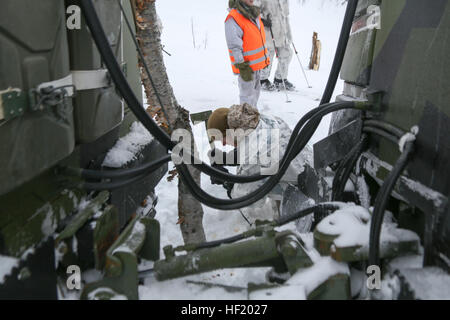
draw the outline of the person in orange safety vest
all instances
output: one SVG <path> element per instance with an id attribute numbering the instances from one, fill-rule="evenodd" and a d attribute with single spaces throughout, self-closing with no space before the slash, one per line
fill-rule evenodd
<path id="1" fill-rule="evenodd" d="M 270 60 L 266 44 L 266 36 L 264 26 L 260 16 L 260 9 L 253 5 L 254 0 L 229 0 L 229 13 L 225 21 L 225 31 L 227 44 L 229 51 L 232 68 L 232 71 L 239 76 L 238 81 L 240 96 L 240 105 L 247 103 L 256 108 L 260 93 L 261 87 L 261 70 L 270 65 Z"/>

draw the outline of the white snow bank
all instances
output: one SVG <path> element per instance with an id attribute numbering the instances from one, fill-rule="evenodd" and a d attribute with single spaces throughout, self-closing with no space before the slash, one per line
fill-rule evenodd
<path id="1" fill-rule="evenodd" d="M 152 136 L 143 125 L 139 122 L 134 122 L 131 127 L 129 133 L 125 136 L 119 139 L 116 144 L 107 154 L 103 163 L 103 166 L 114 168 L 118 168 L 123 166 L 136 158 L 137 154 L 147 145 L 153 140 Z"/>

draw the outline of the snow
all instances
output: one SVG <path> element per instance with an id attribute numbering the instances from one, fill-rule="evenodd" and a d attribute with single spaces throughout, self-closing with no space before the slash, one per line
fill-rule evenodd
<path id="1" fill-rule="evenodd" d="M 119 168 L 136 159 L 137 154 L 140 151 L 154 139 L 149 132 L 145 128 L 142 124 L 138 122 L 134 122 L 131 127 L 129 133 L 125 136 L 119 139 L 116 144 L 107 154 L 103 163 L 103 166 L 114 168 Z"/>
<path id="2" fill-rule="evenodd" d="M 442 207 L 444 197 L 439 193 L 427 187 L 416 181 L 406 178 L 403 177 L 402 180 L 411 190 L 421 195 L 426 199 L 432 201 L 433 201 L 435 207 L 439 208 Z"/>
<path id="3" fill-rule="evenodd" d="M 450 300 L 450 276 L 442 269 L 435 267 L 429 267 L 424 269 L 410 269 L 402 270 L 402 273 L 416 294 L 416 298 L 423 300 Z"/>
<path id="4" fill-rule="evenodd" d="M 130 253 L 134 252 L 139 245 L 143 240 L 143 237 L 145 237 L 145 228 L 144 224 L 140 221 L 137 221 L 134 225 L 132 230 L 126 241 L 121 245 L 113 250 L 112 254 L 114 255 L 117 252 L 123 252 Z"/>
<path id="5" fill-rule="evenodd" d="M 362 207 L 349 205 L 348 207 L 336 211 L 336 212 L 322 220 L 317 227 L 317 231 L 318 231 L 324 234 L 338 236 L 334 241 L 334 244 L 339 247 L 344 247 L 362 245 L 367 243 L 369 236 L 368 229 L 371 226 L 366 223 L 370 220 L 370 214 L 367 209 Z"/>
<path id="6" fill-rule="evenodd" d="M 334 260 L 330 257 L 322 257 L 314 263 L 314 265 L 308 268 L 298 270 L 286 283 L 288 285 L 300 285 L 305 287 L 306 295 L 309 295 L 316 288 L 327 280 L 332 276 L 340 274 L 350 275 L 350 271 L 348 265 L 345 263 L 341 263 Z"/>
<path id="7" fill-rule="evenodd" d="M 194 1 L 174 0 L 156 1 L 157 11 L 163 24 L 162 43 L 171 56 L 164 54 L 165 63 L 170 81 L 178 102 L 192 114 L 221 107 L 229 107 L 239 102 L 237 79 L 232 72 L 225 40 L 224 21 L 227 14 L 227 1 L 198 0 Z M 293 57 L 288 78 L 296 87 L 297 91 L 288 93 L 291 103 L 287 103 L 284 92 L 262 92 L 257 109 L 264 114 L 281 117 L 292 129 L 300 118 L 313 108 L 317 107 L 327 82 L 333 59 L 346 6 L 338 5 L 336 1 L 309 1 L 302 5 L 300 1 L 292 1 L 290 3 L 291 24 L 294 44 L 299 52 L 301 63 L 305 68 L 309 63 L 313 31 L 317 32 L 322 43 L 321 64 L 319 71 L 304 70 L 313 89 L 308 88 L 296 56 Z M 246 289 L 249 282 L 259 284 L 266 283 L 266 272 L 271 268 L 252 268 L 218 270 L 182 278 L 159 282 L 153 277 L 147 278 L 139 288 L 139 299 L 247 299 L 247 290 L 227 290 L 224 286 L 231 286 Z M 161 223 L 161 248 L 170 244 L 175 247 L 184 243 L 178 226 L 177 189 L 177 181 L 169 182 L 164 178 L 156 188 L 158 199 L 155 218 Z M 235 235 L 245 231 L 250 227 L 238 211 L 222 211 L 203 206 L 204 212 L 203 224 L 207 240 L 211 241 Z M 272 297 L 300 299 L 305 297 L 300 287 L 310 289 L 330 275 L 337 271 L 348 273 L 348 268 L 323 258 L 314 249 L 311 254 L 317 265 L 319 274 L 313 277 L 313 281 L 303 281 L 302 275 L 297 275 L 305 284 L 292 283 L 292 291 L 287 288 L 278 290 Z M 209 148 L 204 124 L 199 124 L 192 127 L 201 159 L 208 163 L 207 152 Z M 222 186 L 211 185 L 209 177 L 202 175 L 202 186 L 205 191 L 217 197 L 228 198 Z M 311 143 L 315 143 L 327 136 L 330 116 L 326 116 L 322 121 L 316 133 L 312 138 Z M 302 236 L 308 241 L 307 247 L 312 249 L 313 243 L 312 234 Z M 339 80 L 334 94 L 340 94 L 343 90 L 343 82 Z M 217 287 L 207 287 L 199 282 L 205 282 L 218 285 Z M 308 269 L 304 274 L 310 276 L 314 273 L 313 269 Z M 291 223 L 289 227 L 295 230 L 295 223 Z M 276 67 L 274 64 L 271 81 Z M 193 42 L 193 34 L 195 38 L 195 48 Z M 169 170 L 174 168 L 169 164 Z M 161 250 L 162 260 L 164 255 Z"/>
<path id="8" fill-rule="evenodd" d="M 0 256 L 0 284 L 4 282 L 6 276 L 10 275 L 13 269 L 19 265 L 19 259 L 14 258 L 1 255 Z"/>
<path id="9" fill-rule="evenodd" d="M 369 245 L 370 223 L 371 217 L 369 210 L 359 206 L 351 205 L 347 205 L 324 219 L 317 225 L 317 231 L 329 235 L 335 235 L 334 245 L 339 248 L 360 246 L 364 249 L 367 249 Z M 419 241 L 419 237 L 412 231 L 402 229 L 398 229 L 396 224 L 389 220 L 390 214 L 386 214 L 382 227 L 380 239 L 382 249 L 384 244 L 394 242 L 401 242 Z"/>

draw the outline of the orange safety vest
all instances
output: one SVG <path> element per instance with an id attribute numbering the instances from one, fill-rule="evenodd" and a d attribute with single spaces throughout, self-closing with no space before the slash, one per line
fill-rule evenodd
<path id="1" fill-rule="evenodd" d="M 231 18 L 233 18 L 243 31 L 243 51 L 244 61 L 248 61 L 251 68 L 254 71 L 260 70 L 266 67 L 270 64 L 270 60 L 266 46 L 265 47 L 266 39 L 264 26 L 260 17 L 259 20 L 261 29 L 259 30 L 256 24 L 252 22 L 241 14 L 236 9 L 232 9 L 227 17 L 225 21 Z M 234 66 L 235 60 L 230 49 L 229 51 L 233 71 L 236 75 L 240 73 L 239 69 Z"/>

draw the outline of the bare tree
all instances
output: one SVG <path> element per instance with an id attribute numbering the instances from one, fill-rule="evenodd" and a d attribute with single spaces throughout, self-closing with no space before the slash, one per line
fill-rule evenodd
<path id="1" fill-rule="evenodd" d="M 189 112 L 178 104 L 171 85 L 170 85 L 163 59 L 161 40 L 161 25 L 156 12 L 155 0 L 131 0 L 135 14 L 136 34 L 141 49 L 143 53 L 145 62 L 149 68 L 155 89 L 153 87 L 143 67 L 142 61 L 140 61 L 141 72 L 141 76 L 149 106 L 147 110 L 150 114 L 155 116 L 161 126 L 169 133 L 176 129 L 187 129 L 191 134 L 192 142 L 193 140 L 192 129 L 189 122 Z M 203 209 L 201 205 L 190 193 L 179 177 L 178 186 L 178 208 L 179 222 L 183 238 L 186 244 L 203 242 L 206 240 L 202 223 L 203 217 Z M 191 166 L 189 166 L 189 170 L 193 176 L 198 185 L 200 185 L 200 172 Z M 162 103 L 164 109 L 160 108 Z"/>

